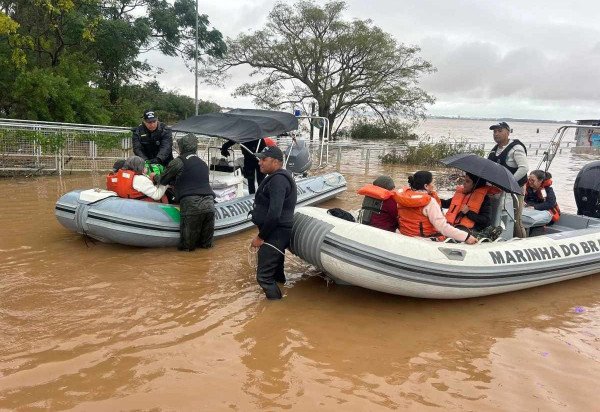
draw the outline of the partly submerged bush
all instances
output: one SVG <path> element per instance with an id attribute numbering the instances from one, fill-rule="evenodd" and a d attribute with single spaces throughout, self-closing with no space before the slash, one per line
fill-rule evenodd
<path id="1" fill-rule="evenodd" d="M 390 120 L 384 123 L 382 120 L 372 121 L 361 119 L 354 123 L 350 128 L 348 132 L 350 137 L 354 139 L 365 140 L 367 139 L 372 140 L 386 139 L 391 140 L 414 140 L 418 138 L 418 135 L 413 131 L 414 125 L 410 123 L 404 123 L 398 120 Z"/>
<path id="2" fill-rule="evenodd" d="M 446 141 L 432 142 L 430 137 L 419 139 L 419 143 L 399 150 L 395 149 L 379 157 L 383 164 L 394 164 L 403 163 L 416 165 L 433 166 L 442 159 L 449 156 L 460 153 L 473 153 L 481 156 L 485 155 L 482 146 L 475 146 L 463 140 L 452 142 Z"/>

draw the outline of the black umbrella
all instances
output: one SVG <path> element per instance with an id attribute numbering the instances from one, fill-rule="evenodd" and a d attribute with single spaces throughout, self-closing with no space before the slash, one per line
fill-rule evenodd
<path id="1" fill-rule="evenodd" d="M 298 119 L 292 114 L 284 112 L 248 109 L 235 109 L 226 113 L 213 113 L 202 115 L 194 116 L 179 122 L 172 126 L 172 130 L 180 132 L 184 132 L 224 138 L 239 143 L 243 143 L 259 139 L 270 136 L 276 136 L 297 129 L 298 125 Z"/>
<path id="2" fill-rule="evenodd" d="M 441 160 L 441 162 L 448 166 L 453 167 L 472 174 L 486 180 L 490 183 L 508 192 L 522 194 L 522 188 L 515 179 L 512 173 L 507 169 L 499 164 L 487 159 L 474 154 L 463 153 L 454 155 Z"/>

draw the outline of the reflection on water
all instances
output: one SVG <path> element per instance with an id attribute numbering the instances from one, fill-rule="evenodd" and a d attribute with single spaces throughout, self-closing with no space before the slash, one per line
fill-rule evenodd
<path id="1" fill-rule="evenodd" d="M 365 410 L 387 409 L 522 410 L 594 410 L 599 379 L 600 279 L 594 276 L 509 294 L 461 301 L 420 300 L 382 294 L 357 288 L 328 285 L 296 259 L 289 259 L 287 269 L 294 273 L 281 302 L 265 302 L 247 259 L 247 246 L 254 231 L 218 240 L 214 249 L 181 254 L 174 249 L 140 249 L 87 241 L 61 227 L 53 216 L 53 204 L 60 195 L 72 189 L 97 185 L 103 181 L 96 176 L 74 176 L 2 180 L 0 258 L 0 408 L 102 410 L 141 409 L 191 410 L 309 408 Z M 357 172 L 346 166 L 349 190 L 325 206 L 350 209 L 360 206 L 355 190 L 382 171 L 396 177 L 399 187 L 408 169 L 396 167 Z M 553 166 L 573 180 L 578 167 L 574 157 L 564 156 Z M 564 209 L 574 208 L 570 186 L 556 178 Z"/>

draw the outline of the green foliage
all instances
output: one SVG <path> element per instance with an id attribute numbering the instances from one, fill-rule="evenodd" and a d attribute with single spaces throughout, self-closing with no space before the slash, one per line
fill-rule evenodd
<path id="1" fill-rule="evenodd" d="M 93 75 L 94 65 L 86 60 L 85 56 L 78 53 L 66 57 L 55 67 L 36 68 L 19 72 L 14 80 L 13 87 L 11 91 L 13 101 L 10 113 L 11 117 L 36 120 L 99 124 L 107 124 L 110 119 L 110 113 L 105 107 L 108 101 L 106 91 L 89 85 L 89 79 Z"/>
<path id="2" fill-rule="evenodd" d="M 353 123 L 349 130 L 349 136 L 353 139 L 361 140 L 365 139 L 372 140 L 382 139 L 391 140 L 414 140 L 419 137 L 413 130 L 413 125 L 409 124 L 393 119 L 387 122 L 380 121 L 370 121 L 362 119 L 354 123 Z"/>
<path id="3" fill-rule="evenodd" d="M 9 34 L 14 33 L 16 32 L 19 26 L 20 25 L 4 13 L 0 12 L 0 35 L 5 35 Z"/>
<path id="4" fill-rule="evenodd" d="M 0 91 L 0 116 L 36 120 L 103 124 L 138 125 L 142 110 L 149 107 L 163 111 L 165 120 L 177 120 L 195 113 L 189 98 L 158 89 L 160 99 L 148 93 L 148 98 L 142 99 L 138 96 L 123 95 L 123 90 L 142 77 L 162 70 L 151 66 L 139 56 L 153 48 L 169 56 L 180 56 L 187 62 L 195 57 L 196 11 L 195 0 L 176 0 L 172 2 L 161 0 L 127 0 L 111 1 L 85 0 L 58 0 L 26 1 L 4 0 L 0 14 Z M 199 15 L 198 45 L 199 60 L 206 56 L 220 57 L 226 52 L 226 46 L 219 31 L 211 28 L 207 15 Z"/>
<path id="5" fill-rule="evenodd" d="M 156 111 L 160 121 L 171 124 L 191 116 L 195 114 L 194 99 L 190 97 L 181 95 L 175 92 L 171 92 L 163 91 L 157 82 L 149 82 L 143 85 L 135 85 L 127 86 L 122 89 L 122 98 L 114 108 L 113 112 L 118 113 L 123 110 L 122 119 L 113 118 L 113 125 L 131 126 L 139 124 L 141 116 L 144 110 L 151 109 Z M 199 114 L 216 112 L 220 111 L 220 106 L 211 102 L 199 100 Z"/>
<path id="6" fill-rule="evenodd" d="M 130 137 L 131 133 L 126 132 L 122 134 L 106 133 L 84 134 L 75 134 L 70 136 L 75 140 L 80 142 L 87 141 L 93 141 L 97 145 L 98 149 L 103 150 L 118 149 L 122 147 L 122 139 L 125 137 Z"/>
<path id="7" fill-rule="evenodd" d="M 469 143 L 464 140 L 455 141 L 455 142 L 446 141 L 432 142 L 430 138 L 424 138 L 419 141 L 417 145 L 411 146 L 407 146 L 406 149 L 398 150 L 395 149 L 379 157 L 383 164 L 397 164 L 402 163 L 414 165 L 421 165 L 430 167 L 434 166 L 442 159 L 449 156 L 460 153 L 473 153 L 483 157 L 485 151 L 481 148 L 474 148 Z"/>
<path id="8" fill-rule="evenodd" d="M 290 104 L 307 105 L 316 100 L 319 116 L 327 117 L 335 132 L 335 119 L 344 117 L 349 111 L 359 109 L 384 116 L 390 119 L 395 117 L 418 118 L 424 114 L 426 104 L 432 103 L 434 99 L 418 86 L 420 76 L 435 71 L 430 63 L 420 58 L 418 47 L 402 45 L 369 20 L 344 20 L 345 3 L 341 1 L 330 1 L 324 4 L 307 1 L 299 1 L 291 5 L 281 2 L 276 4 L 270 14 L 266 26 L 254 32 L 242 34 L 228 42 L 228 53 L 223 60 L 213 60 L 212 69 L 206 74 L 214 76 L 209 78 L 217 82 L 231 69 L 246 64 L 254 69 L 254 74 L 263 75 L 257 82 L 244 84 L 235 91 L 237 95 L 252 97 L 257 105 L 272 108 Z"/>

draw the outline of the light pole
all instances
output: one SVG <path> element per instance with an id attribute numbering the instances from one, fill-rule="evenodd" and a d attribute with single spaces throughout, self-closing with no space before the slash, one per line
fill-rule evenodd
<path id="1" fill-rule="evenodd" d="M 196 0 L 196 4 L 195 37 L 195 115 L 198 115 L 198 0 Z"/>

